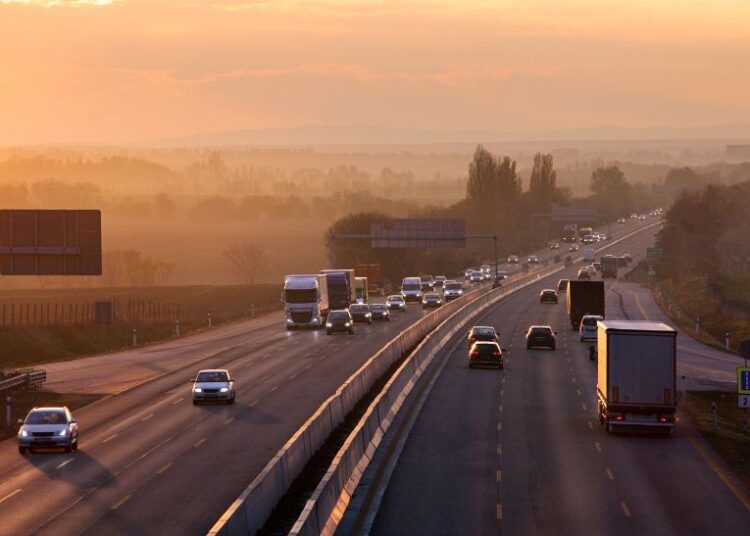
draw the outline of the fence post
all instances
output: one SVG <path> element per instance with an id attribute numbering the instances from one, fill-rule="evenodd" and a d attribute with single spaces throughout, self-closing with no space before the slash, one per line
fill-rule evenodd
<path id="1" fill-rule="evenodd" d="M 208 327 L 211 328 L 212 328 L 212 316 L 210 312 L 209 312 L 207 316 L 208 320 Z"/>
<path id="2" fill-rule="evenodd" d="M 712 425 L 714 432 L 717 428 L 718 410 L 716 402 L 712 402 L 711 406 L 712 414 Z"/>
<path id="3" fill-rule="evenodd" d="M 180 323 L 179 319 L 176 319 L 175 322 L 175 336 L 180 336 Z"/>
<path id="4" fill-rule="evenodd" d="M 138 342 L 137 337 L 137 330 L 138 329 L 134 328 L 132 330 L 132 345 L 133 347 L 137 347 Z"/>
<path id="5" fill-rule="evenodd" d="M 6 399 L 6 425 L 9 429 L 12 425 L 12 400 L 11 396 L 7 396 Z"/>

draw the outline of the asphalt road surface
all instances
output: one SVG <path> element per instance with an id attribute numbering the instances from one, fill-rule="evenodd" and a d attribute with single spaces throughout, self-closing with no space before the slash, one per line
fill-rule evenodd
<path id="1" fill-rule="evenodd" d="M 722 479 L 727 477 L 689 427 L 681 423 L 673 439 L 641 435 L 608 435 L 598 424 L 595 399 L 595 369 L 588 357 L 588 343 L 580 343 L 576 332 L 570 330 L 564 305 L 539 305 L 538 291 L 550 284 L 540 283 L 509 298 L 478 319 L 476 324 L 493 324 L 501 335 L 502 346 L 511 349 L 503 371 L 469 368 L 462 334 L 426 401 L 400 456 L 371 530 L 375 535 L 530 535 L 535 534 L 606 535 L 746 535 L 750 526 L 750 504 L 741 493 L 736 495 Z M 524 334 L 529 324 L 550 324 L 559 331 L 557 351 L 526 350 Z M 618 307 L 609 307 L 608 318 L 624 318 Z M 617 295 L 608 290 L 607 303 L 616 304 Z"/>
<path id="2" fill-rule="evenodd" d="M 395 314 L 389 324 L 357 325 L 354 336 L 340 335 L 328 337 L 322 332 L 287 332 L 278 314 L 137 350 L 49 365 L 50 387 L 61 392 L 96 392 L 108 396 L 76 413 L 81 429 L 79 452 L 71 454 L 41 453 L 20 457 L 13 439 L 0 444 L 0 534 L 13 536 L 31 533 L 56 535 L 81 534 L 204 534 L 287 440 L 331 393 L 384 343 L 423 314 L 421 308 L 413 307 L 405 314 Z M 188 381 L 199 368 L 228 368 L 236 379 L 237 403 L 232 406 L 192 406 Z M 630 224 L 617 230 L 622 234 L 636 228 Z M 557 252 L 539 252 L 542 260 Z"/>

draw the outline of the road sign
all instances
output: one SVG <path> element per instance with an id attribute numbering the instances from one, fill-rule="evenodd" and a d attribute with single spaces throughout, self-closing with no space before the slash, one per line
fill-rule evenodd
<path id="1" fill-rule="evenodd" d="M 743 358 L 747 360 L 750 359 L 750 340 L 747 339 L 740 342 L 738 348 L 738 354 Z"/>
<path id="2" fill-rule="evenodd" d="M 663 254 L 663 249 L 658 247 L 648 247 L 646 253 L 646 258 L 649 259 L 658 259 L 662 258 Z"/>
<path id="3" fill-rule="evenodd" d="M 415 249 L 438 248 L 466 248 L 466 236 L 465 221 L 458 219 L 397 219 L 387 224 L 371 223 L 371 248 L 394 248 Z"/>
<path id="4" fill-rule="evenodd" d="M 102 275 L 102 264 L 101 215 L 100 210 L 0 210 L 0 275 Z"/>
<path id="5" fill-rule="evenodd" d="M 746 409 L 750 409 L 750 395 L 738 395 L 738 407 L 741 408 Z"/>
<path id="6" fill-rule="evenodd" d="M 750 395 L 750 367 L 737 367 L 737 389 L 738 394 Z"/>

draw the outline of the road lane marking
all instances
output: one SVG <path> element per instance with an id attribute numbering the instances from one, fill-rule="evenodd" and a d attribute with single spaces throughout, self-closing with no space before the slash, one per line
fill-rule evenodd
<path id="1" fill-rule="evenodd" d="M 268 380 L 271 376 L 272 375 L 268 375 L 264 376 L 261 380 L 262 382 Z"/>
<path id="2" fill-rule="evenodd" d="M 504 389 L 502 387 L 500 391 L 500 396 L 502 397 L 504 393 Z"/>
<path id="3" fill-rule="evenodd" d="M 120 434 L 116 433 L 101 441 L 102 444 L 104 444 L 110 441 L 115 438 Z"/>
<path id="4" fill-rule="evenodd" d="M 113 506 L 112 505 L 112 510 L 116 510 L 122 506 L 126 501 L 128 501 L 131 496 L 132 495 L 127 495 Z"/>
<path id="5" fill-rule="evenodd" d="M 498 408 L 499 412 L 502 412 L 503 410 L 503 404 L 500 404 Z"/>
<path id="6" fill-rule="evenodd" d="M 19 488 L 2 498 L 0 498 L 0 503 L 1 503 L 9 499 L 22 491 L 22 488 Z"/>
<path id="7" fill-rule="evenodd" d="M 501 520 L 502 518 L 502 505 L 503 504 L 499 503 L 496 506 L 496 516 L 497 520 Z"/>
<path id="8" fill-rule="evenodd" d="M 585 403 L 582 403 L 581 406 L 583 411 L 587 411 L 587 407 Z"/>
<path id="9" fill-rule="evenodd" d="M 623 512 L 626 517 L 631 517 L 631 513 L 627 505 L 624 501 L 621 501 L 620 505 Z"/>
<path id="10" fill-rule="evenodd" d="M 597 451 L 601 453 L 602 451 L 601 444 L 599 442 L 595 442 L 595 447 Z"/>
<path id="11" fill-rule="evenodd" d="M 500 443 L 499 444 L 498 442 L 496 451 L 498 455 L 502 455 L 502 447 Z"/>
<path id="12" fill-rule="evenodd" d="M 504 376 L 501 381 L 502 385 L 503 384 L 506 382 L 506 378 Z"/>
<path id="13" fill-rule="evenodd" d="M 255 400 L 249 404 L 249 407 L 253 407 L 259 403 L 259 399 L 257 399 Z"/>
<path id="14" fill-rule="evenodd" d="M 173 465 L 173 462 L 170 462 L 168 463 L 160 469 L 155 472 L 157 473 L 155 474 L 160 475 L 168 469 Z"/>
<path id="15" fill-rule="evenodd" d="M 587 421 L 587 424 L 590 430 L 593 430 L 594 429 L 593 424 L 591 421 Z"/>
<path id="16" fill-rule="evenodd" d="M 150 414 L 140 419 L 140 422 L 144 422 L 153 417 L 154 415 L 155 414 L 151 413 Z"/>
<path id="17" fill-rule="evenodd" d="M 172 405 L 175 405 L 179 403 L 183 400 L 184 400 L 184 397 L 183 397 L 181 398 L 180 398 L 172 402 Z"/>
<path id="18" fill-rule="evenodd" d="M 269 390 L 269 392 L 273 392 L 277 390 L 279 387 L 278 385 L 273 387 Z"/>
<path id="19" fill-rule="evenodd" d="M 497 426 L 497 430 L 500 431 L 502 430 L 502 423 L 500 422 L 498 422 Z"/>
<path id="20" fill-rule="evenodd" d="M 311 365 L 313 364 L 309 363 L 303 368 L 306 370 L 310 369 L 313 366 Z"/>
<path id="21" fill-rule="evenodd" d="M 230 418 L 225 421 L 224 420 L 224 425 L 227 425 L 234 421 L 235 419 L 234 417 L 230 417 Z"/>
<path id="22" fill-rule="evenodd" d="M 205 437 L 203 437 L 192 446 L 196 448 L 198 447 L 206 441 L 208 439 Z"/>
<path id="23" fill-rule="evenodd" d="M 575 377 L 572 377 L 572 382 L 574 383 L 578 382 L 577 381 Z"/>
<path id="24" fill-rule="evenodd" d="M 499 484 L 501 481 L 501 476 L 502 478 L 501 471 L 502 470 L 497 470 L 496 473 L 496 482 Z"/>
<path id="25" fill-rule="evenodd" d="M 582 394 L 580 390 L 578 388 L 576 391 L 578 396 L 581 396 Z"/>
<path id="26" fill-rule="evenodd" d="M 608 477 L 611 481 L 614 481 L 614 476 L 611 470 L 612 469 L 606 468 L 606 470 L 605 471 Z"/>
<path id="27" fill-rule="evenodd" d="M 71 458 L 71 459 L 66 460 L 56 466 L 56 469 L 60 469 L 71 463 L 71 462 L 75 460 Z"/>

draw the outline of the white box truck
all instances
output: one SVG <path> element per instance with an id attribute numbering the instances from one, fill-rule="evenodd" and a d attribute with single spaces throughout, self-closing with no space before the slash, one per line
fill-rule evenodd
<path id="1" fill-rule="evenodd" d="M 672 436 L 674 430 L 676 406 L 676 331 L 664 323 L 647 321 L 606 320 L 597 322 L 598 336 L 597 348 L 598 352 L 597 395 L 600 423 L 610 432 L 626 429 L 661 429 Z"/>
<path id="2" fill-rule="evenodd" d="M 323 327 L 329 310 L 329 303 L 326 274 L 302 274 L 300 275 L 286 275 L 285 279 L 283 297 L 286 326 L 287 330 L 303 327 L 318 329 Z"/>

